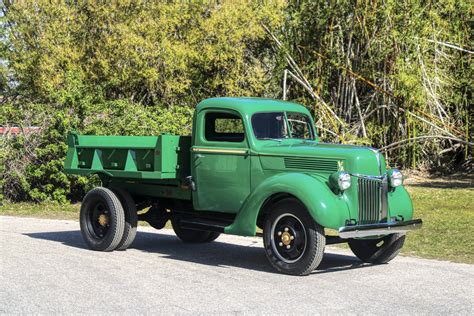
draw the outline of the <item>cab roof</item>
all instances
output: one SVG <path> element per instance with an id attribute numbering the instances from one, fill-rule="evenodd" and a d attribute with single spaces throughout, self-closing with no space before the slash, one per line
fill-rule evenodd
<path id="1" fill-rule="evenodd" d="M 214 108 L 233 110 L 240 112 L 242 114 L 251 114 L 259 112 L 279 111 L 302 112 L 310 115 L 308 110 L 303 106 L 299 104 L 281 100 L 263 98 L 249 97 L 221 97 L 217 98 L 212 98 L 206 99 L 199 103 L 196 108 L 198 112 L 205 109 Z"/>

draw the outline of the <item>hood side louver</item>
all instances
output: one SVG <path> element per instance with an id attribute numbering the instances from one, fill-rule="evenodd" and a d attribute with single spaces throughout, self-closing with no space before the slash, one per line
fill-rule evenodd
<path id="1" fill-rule="evenodd" d="M 334 172 L 338 171 L 338 161 L 329 159 L 308 158 L 296 157 L 285 157 L 284 160 L 285 168 L 290 169 L 295 169 L 314 170 L 324 172 Z"/>

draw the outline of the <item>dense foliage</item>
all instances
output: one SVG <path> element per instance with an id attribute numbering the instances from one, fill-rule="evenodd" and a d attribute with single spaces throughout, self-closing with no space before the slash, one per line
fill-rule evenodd
<path id="1" fill-rule="evenodd" d="M 298 1 L 288 6 L 283 49 L 294 60 L 297 67 L 290 67 L 293 73 L 301 73 L 300 77 L 314 90 L 316 103 L 304 96 L 303 86 L 290 87 L 290 98 L 296 98 L 314 109 L 320 126 L 330 131 L 321 131 L 332 139 L 344 142 L 361 142 L 380 148 L 387 147 L 385 153 L 392 161 L 404 166 L 453 166 L 468 158 L 468 148 L 462 144 L 470 140 L 469 129 L 469 108 L 472 96 L 472 70 L 471 57 L 473 53 L 462 47 L 469 47 L 471 30 L 468 24 L 471 6 L 468 1 L 449 0 L 420 2 L 416 1 L 342 1 Z M 317 97 L 325 101 L 333 112 L 328 111 Z"/>
<path id="2" fill-rule="evenodd" d="M 129 0 L 110 3 L 29 1 L 0 2 L 0 125 L 23 127 L 21 135 L 6 134 L 0 140 L 0 199 L 37 201 L 52 200 L 61 202 L 78 199 L 95 180 L 65 176 L 61 171 L 66 149 L 64 142 L 67 132 L 72 129 L 89 134 L 145 135 L 163 133 L 190 134 L 193 107 L 202 99 L 215 96 L 257 96 L 279 98 L 283 97 L 282 82 L 286 69 L 288 98 L 303 103 L 312 110 L 324 140 L 384 147 L 392 162 L 404 166 L 454 166 L 471 158 L 466 142 L 471 141 L 469 110 L 472 74 L 468 1 L 440 1 L 421 4 L 392 1 L 304 1 L 242 2 L 224 1 L 213 3 L 199 1 L 181 2 Z"/>

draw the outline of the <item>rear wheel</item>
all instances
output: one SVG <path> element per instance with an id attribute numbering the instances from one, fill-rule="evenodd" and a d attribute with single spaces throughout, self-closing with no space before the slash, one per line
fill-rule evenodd
<path id="1" fill-rule="evenodd" d="M 82 235 L 86 243 L 91 249 L 101 251 L 112 251 L 118 246 L 122 239 L 125 225 L 125 217 L 123 208 L 117 196 L 109 189 L 102 187 L 98 187 L 88 192 L 84 198 L 81 206 L 80 215 L 80 225 Z"/>
<path id="2" fill-rule="evenodd" d="M 138 217 L 137 212 L 136 205 L 131 195 L 126 191 L 122 189 L 118 188 L 113 188 L 112 190 L 116 195 L 119 199 L 121 203 L 124 210 L 125 220 L 124 232 L 121 240 L 119 244 L 116 249 L 119 250 L 125 250 L 131 245 L 135 238 L 137 229 L 137 225 Z"/>
<path id="3" fill-rule="evenodd" d="M 169 218 L 169 214 L 164 206 L 156 205 L 151 207 L 150 208 L 145 214 L 141 214 L 139 217 L 140 220 L 146 221 L 149 225 L 158 230 L 164 228 Z"/>
<path id="4" fill-rule="evenodd" d="M 368 263 L 373 263 L 377 264 L 386 263 L 390 261 L 396 257 L 400 251 L 404 244 L 405 239 L 405 235 L 396 234 L 392 234 L 381 238 L 373 239 L 350 239 L 348 242 L 350 248 L 355 255 L 361 260 Z"/>
<path id="5" fill-rule="evenodd" d="M 270 262 L 275 269 L 286 274 L 299 275 L 306 275 L 312 272 L 320 263 L 323 256 L 325 245 L 325 241 L 324 229 L 311 217 L 302 203 L 296 199 L 290 198 L 278 202 L 273 206 L 266 220 L 264 228 L 264 245 L 267 257 Z"/>
<path id="6" fill-rule="evenodd" d="M 219 237 L 220 233 L 216 232 L 202 231 L 183 228 L 181 227 L 179 218 L 174 215 L 171 219 L 172 226 L 175 233 L 178 238 L 182 241 L 186 243 L 204 243 L 213 241 Z"/>

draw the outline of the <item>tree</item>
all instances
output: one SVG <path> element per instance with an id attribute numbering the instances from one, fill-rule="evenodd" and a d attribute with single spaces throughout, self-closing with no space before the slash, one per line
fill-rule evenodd
<path id="1" fill-rule="evenodd" d="M 262 22 L 278 28 L 283 20 L 281 14 L 284 3 L 278 0 L 272 4 L 224 1 L 217 3 L 204 3 L 200 1 L 171 3 L 163 1 L 121 1 L 112 3 L 76 2 L 19 1 L 3 3 L 2 31 L 1 58 L 5 62 L 1 72 L 3 93 L 0 121 L 3 125 L 40 126 L 39 133 L 5 138 L 2 147 L 1 164 L 9 166 L 2 171 L 4 196 L 11 200 L 55 200 L 64 202 L 66 197 L 73 199 L 80 198 L 88 184 L 85 178 L 65 177 L 61 170 L 66 151 L 64 143 L 68 130 L 75 129 L 80 133 L 135 135 L 169 133 L 190 134 L 191 109 L 203 98 L 222 95 L 264 95 L 271 92 L 270 83 L 273 65 L 269 60 L 271 43 L 261 26 Z"/>
<path id="2" fill-rule="evenodd" d="M 469 144 L 473 146 L 470 135 L 469 103 L 472 93 L 472 88 L 469 82 L 472 78 L 471 51 L 461 47 L 469 47 L 469 5 L 467 1 L 442 1 L 423 3 L 399 1 L 348 1 L 295 1 L 288 7 L 288 17 L 283 29 L 274 32 L 276 46 L 285 58 L 281 58 L 280 71 L 287 67 L 304 83 L 310 87 L 315 97 L 311 98 L 307 88 L 295 81 L 290 81 L 289 97 L 301 101 L 313 110 L 324 138 L 349 143 L 360 143 L 378 147 L 385 147 L 385 153 L 400 165 L 416 167 L 423 164 L 427 167 L 444 165 L 451 167 L 468 158 Z"/>

